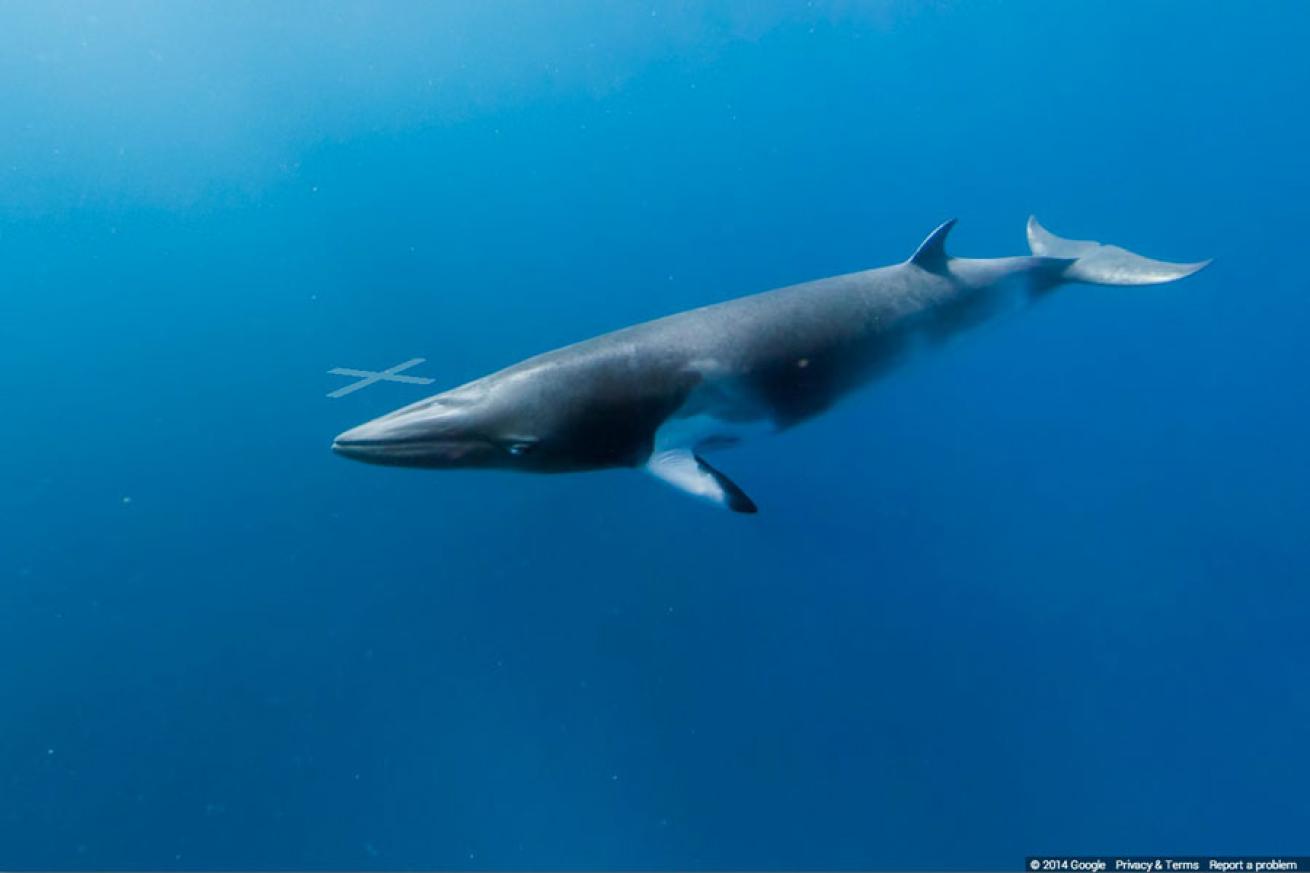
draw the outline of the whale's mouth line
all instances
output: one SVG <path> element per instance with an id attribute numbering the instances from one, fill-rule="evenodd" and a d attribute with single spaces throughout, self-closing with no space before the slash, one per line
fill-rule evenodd
<path id="1" fill-rule="evenodd" d="M 486 441 L 474 438 L 437 438 L 420 436 L 416 437 L 343 439 L 334 439 L 331 448 L 333 452 L 344 457 L 361 461 L 379 463 L 394 463 L 415 462 L 419 465 L 444 465 L 454 463 L 483 451 L 491 445 Z"/>
<path id="2" fill-rule="evenodd" d="M 333 440 L 333 449 L 346 448 L 350 449 L 359 448 L 385 447 L 415 445 L 438 445 L 450 441 L 426 437 L 411 437 L 405 438 L 355 439 L 344 439 L 338 438 Z"/>
<path id="3" fill-rule="evenodd" d="M 410 438 L 398 439 L 333 440 L 332 450 L 345 451 L 397 450 L 404 451 L 416 449 L 430 449 L 434 450 L 453 449 L 483 445 L 484 441 L 476 440 L 454 439 Z"/>

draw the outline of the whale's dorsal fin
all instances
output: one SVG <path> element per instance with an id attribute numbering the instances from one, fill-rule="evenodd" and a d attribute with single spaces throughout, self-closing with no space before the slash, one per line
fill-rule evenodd
<path id="1" fill-rule="evenodd" d="M 730 479 L 689 450 L 680 448 L 653 452 L 645 467 L 651 474 L 685 493 L 705 499 L 738 513 L 756 513 L 757 507 L 748 495 Z"/>
<path id="2" fill-rule="evenodd" d="M 952 218 L 944 222 L 931 232 L 914 253 L 909 262 L 929 272 L 943 272 L 949 260 L 945 247 L 946 238 L 956 223 L 956 219 Z"/>

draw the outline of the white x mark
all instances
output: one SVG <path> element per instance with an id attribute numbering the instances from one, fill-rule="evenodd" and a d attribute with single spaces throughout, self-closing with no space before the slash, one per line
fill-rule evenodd
<path id="1" fill-rule="evenodd" d="M 401 372 L 424 362 L 425 358 L 415 358 L 381 371 L 371 371 L 337 367 L 330 369 L 328 373 L 335 375 L 358 377 L 358 381 L 326 394 L 330 398 L 339 398 L 380 381 L 388 381 L 412 384 L 431 384 L 434 380 L 430 378 L 398 375 Z"/>

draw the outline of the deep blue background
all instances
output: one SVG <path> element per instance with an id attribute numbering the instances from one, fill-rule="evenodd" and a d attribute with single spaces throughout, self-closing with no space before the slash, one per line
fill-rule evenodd
<path id="1" fill-rule="evenodd" d="M 1310 284 L 1306 278 L 1310 5 L 1083 1 L 618 4 L 78 3 L 33 1 L 0 5 L 0 422 L 0 867 L 126 868 L 995 867 L 1041 852 L 1305 852 L 1308 846 L 1310 522 Z M 419 355 L 441 389 L 562 343 L 709 301 L 903 259 L 938 220 L 958 215 L 957 254 L 1022 254 L 1029 211 L 1061 235 L 1108 240 L 1161 259 L 1217 261 L 1187 283 L 1135 289 L 1078 286 L 917 361 L 819 422 L 717 458 L 763 507 L 757 518 L 719 513 L 631 472 L 562 477 L 425 473 L 345 463 L 326 449 L 337 431 L 425 395 L 425 389 L 386 384 L 334 401 L 329 366 L 382 367 Z"/>

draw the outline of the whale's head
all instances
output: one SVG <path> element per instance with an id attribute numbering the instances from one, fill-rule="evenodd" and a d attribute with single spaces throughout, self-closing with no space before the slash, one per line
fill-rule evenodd
<path id="1" fill-rule="evenodd" d="M 334 441 L 331 449 L 341 456 L 373 464 L 441 469 L 471 468 L 520 470 L 530 472 L 566 472 L 632 464 L 646 436 L 630 411 L 595 403 L 594 380 L 571 378 L 565 367 L 514 367 L 410 405 L 341 433 Z"/>
<path id="2" fill-rule="evenodd" d="M 335 438 L 331 449 L 341 456 L 369 463 L 396 466 L 436 468 L 511 468 L 532 466 L 545 434 L 540 415 L 532 415 L 532 408 L 509 402 L 508 392 L 493 384 L 471 384 L 422 400 L 343 432 Z"/>

